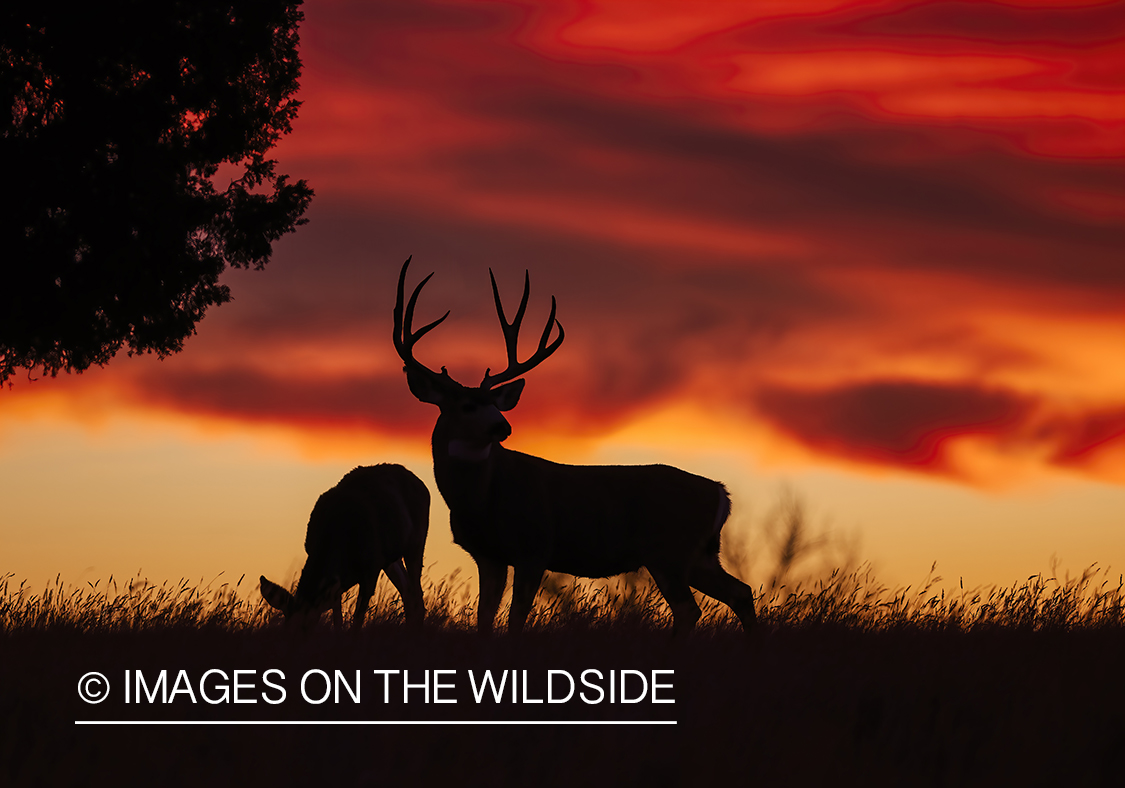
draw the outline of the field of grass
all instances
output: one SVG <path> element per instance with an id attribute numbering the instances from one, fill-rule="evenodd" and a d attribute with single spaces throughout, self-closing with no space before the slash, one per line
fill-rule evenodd
<path id="1" fill-rule="evenodd" d="M 326 624 L 310 633 L 288 630 L 259 599 L 254 582 L 153 584 L 137 579 L 33 591 L 7 575 L 0 582 L 0 785 L 276 784 L 340 780 L 352 784 L 585 784 L 701 785 L 717 781 L 762 785 L 862 784 L 867 785 L 1116 785 L 1125 775 L 1125 589 L 1120 578 L 1094 568 L 1074 578 L 1033 576 L 1020 586 L 942 594 L 934 581 L 917 589 L 886 589 L 864 568 L 795 584 L 777 583 L 759 589 L 760 628 L 748 639 L 720 605 L 707 605 L 701 627 L 688 638 L 671 639 L 665 607 L 642 576 L 604 584 L 551 576 L 541 592 L 527 634 L 481 638 L 473 630 L 475 590 L 455 577 L 427 585 L 428 624 L 412 632 L 401 625 L 398 598 L 381 585 L 362 632 L 337 632 Z M 476 699 L 474 683 L 486 672 L 516 671 L 521 693 Z M 591 680 L 567 701 L 544 703 L 551 669 Z M 112 688 L 108 701 L 89 706 L 77 697 L 78 680 L 92 670 L 106 675 Z M 315 704 L 300 695 L 301 677 L 311 674 L 308 696 L 315 701 L 329 686 L 317 671 L 346 681 L 339 697 Z M 609 702 L 610 677 L 625 670 L 633 703 Z M 75 720 L 178 721 L 176 725 L 76 726 Z M 145 681 L 125 704 L 122 685 L 139 672 Z M 425 671 L 446 684 L 426 703 Z M 165 693 L 182 682 L 166 704 L 157 689 L 160 671 L 167 671 Z M 271 669 L 286 698 L 264 684 L 264 672 Z M 657 694 L 640 692 L 653 679 L 667 683 Z M 402 670 L 414 686 L 403 702 Z M 241 701 L 232 702 L 234 681 L 242 682 Z"/>

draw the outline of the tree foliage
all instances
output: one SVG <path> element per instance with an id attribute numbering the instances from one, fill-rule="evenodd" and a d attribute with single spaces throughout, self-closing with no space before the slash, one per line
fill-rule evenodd
<path id="1" fill-rule="evenodd" d="M 183 0 L 176 2 L 116 0 L 82 4 L 14 1 L 0 10 L 0 160 L 9 205 L 0 215 L 0 382 L 18 370 L 79 371 L 108 362 L 121 348 L 164 356 L 179 351 L 209 306 L 230 301 L 229 288 L 217 280 L 226 266 L 263 268 L 271 256 L 272 242 L 299 225 L 313 193 L 303 180 L 291 183 L 266 156 L 297 114 L 299 0 Z"/>

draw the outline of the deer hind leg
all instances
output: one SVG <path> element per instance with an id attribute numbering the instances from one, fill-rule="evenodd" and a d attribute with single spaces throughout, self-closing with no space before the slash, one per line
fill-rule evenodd
<path id="1" fill-rule="evenodd" d="M 533 605 L 535 596 L 541 584 L 545 569 L 530 569 L 526 567 L 517 567 L 514 573 L 512 601 L 509 616 L 508 628 L 511 633 L 521 633 Z"/>
<path id="2" fill-rule="evenodd" d="M 689 576 L 690 585 L 701 592 L 724 603 L 733 610 L 738 617 L 745 632 L 750 633 L 756 623 L 756 614 L 752 591 L 750 587 L 725 571 L 722 567 L 717 554 L 711 554 L 703 557 L 694 565 Z"/>
<path id="3" fill-rule="evenodd" d="M 479 578 L 478 623 L 478 632 L 482 634 L 491 634 L 507 580 L 507 565 L 496 562 L 483 558 L 476 558 Z"/>
<path id="4" fill-rule="evenodd" d="M 701 616 L 701 611 L 695 600 L 688 582 L 681 572 L 665 570 L 648 566 L 649 572 L 672 611 L 673 619 L 673 635 L 685 634 L 691 631 Z"/>
<path id="5" fill-rule="evenodd" d="M 396 587 L 402 596 L 407 624 L 413 626 L 419 626 L 423 623 L 426 613 L 422 584 L 423 559 L 429 520 L 429 497 L 427 492 L 424 501 L 414 505 L 410 518 L 412 528 L 405 554 L 400 564 L 405 570 L 405 585 Z"/>
<path id="6" fill-rule="evenodd" d="M 362 628 L 371 598 L 374 592 L 378 576 L 376 572 L 375 579 L 370 579 L 366 578 L 361 581 L 358 588 L 352 626 L 354 631 L 358 631 Z"/>
<path id="7" fill-rule="evenodd" d="M 343 630 L 342 602 L 343 594 L 343 590 L 335 590 L 333 594 L 332 608 L 333 612 L 333 623 L 336 630 Z"/>
<path id="8" fill-rule="evenodd" d="M 420 574 L 416 574 L 407 569 L 401 559 L 387 566 L 384 570 L 401 597 L 403 602 L 404 614 L 407 624 L 413 628 L 423 623 L 425 613 Z"/>
<path id="9" fill-rule="evenodd" d="M 405 571 L 407 582 L 407 591 L 403 595 L 405 612 L 408 624 L 420 626 L 424 621 L 426 614 L 426 609 L 422 585 L 422 571 L 423 561 L 421 548 L 419 548 L 416 555 L 412 555 L 405 560 Z"/>

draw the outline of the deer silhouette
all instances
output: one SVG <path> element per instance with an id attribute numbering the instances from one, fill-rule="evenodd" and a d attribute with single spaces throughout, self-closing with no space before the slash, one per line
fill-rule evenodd
<path id="1" fill-rule="evenodd" d="M 509 631 L 521 632 L 546 570 L 586 577 L 607 577 L 646 567 L 673 612 L 673 632 L 692 630 L 701 614 L 691 588 L 726 603 L 736 614 L 747 632 L 756 622 L 752 589 L 723 570 L 719 560 L 720 534 L 732 508 L 725 485 L 666 465 L 626 466 L 578 466 L 561 464 L 508 449 L 501 444 L 513 431 L 503 414 L 516 406 L 526 381 L 520 378 L 555 352 L 565 337 L 553 296 L 549 319 L 533 355 L 522 363 L 517 357 L 518 336 L 529 298 L 529 274 L 525 274 L 524 293 L 512 322 L 507 322 L 494 276 L 490 273 L 495 304 L 507 348 L 508 368 L 494 375 L 488 368 L 479 387 L 468 387 L 454 381 L 443 366 L 439 374 L 419 363 L 412 354 L 416 342 L 446 319 L 449 313 L 415 331 L 411 328 L 418 296 L 433 274 L 423 279 L 403 306 L 409 257 L 400 271 L 394 316 L 394 344 L 404 366 L 410 391 L 418 400 L 438 406 L 440 412 L 432 434 L 435 481 L 449 508 L 452 537 L 475 559 L 479 576 L 478 631 L 490 633 L 507 581 L 507 567 L 514 567 L 513 594 L 509 618 Z"/>
<path id="2" fill-rule="evenodd" d="M 308 626 L 331 606 L 336 627 L 342 627 L 342 595 L 348 588 L 359 585 L 352 627 L 361 628 L 381 570 L 386 573 L 402 597 L 407 624 L 418 625 L 426 615 L 421 586 L 423 555 L 429 520 L 430 493 L 423 482 L 401 465 L 384 464 L 356 467 L 318 498 L 309 519 L 305 542 L 307 558 L 294 594 L 261 576 L 261 595 L 271 606 L 283 612 L 287 621 L 299 621 Z"/>

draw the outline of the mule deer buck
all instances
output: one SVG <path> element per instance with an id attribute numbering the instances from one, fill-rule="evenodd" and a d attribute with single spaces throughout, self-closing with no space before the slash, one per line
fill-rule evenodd
<path id="1" fill-rule="evenodd" d="M 352 628 L 360 629 L 381 571 L 385 572 L 402 597 L 404 612 L 408 625 L 420 624 L 425 615 L 421 583 L 421 572 L 429 519 L 430 493 L 423 482 L 401 465 L 357 466 L 318 499 L 310 516 L 305 541 L 307 559 L 294 594 L 261 576 L 261 594 L 270 605 L 282 611 L 287 621 L 297 620 L 309 625 L 331 606 L 336 627 L 342 628 L 342 595 L 347 589 L 359 584 Z"/>
<path id="2" fill-rule="evenodd" d="M 529 298 L 529 275 L 525 273 L 524 294 L 511 324 L 506 319 L 495 279 L 490 270 L 494 298 L 507 349 L 508 367 L 495 375 L 488 368 L 479 387 L 467 387 L 452 379 L 443 366 L 438 374 L 414 359 L 414 344 L 448 317 L 449 313 L 415 331 L 412 326 L 418 296 L 433 274 L 422 279 L 403 308 L 409 257 L 401 269 L 394 313 L 394 344 L 403 362 L 410 391 L 418 399 L 441 409 L 431 438 L 435 480 L 449 508 L 452 536 L 476 561 L 479 577 L 478 631 L 490 633 L 507 581 L 507 566 L 514 567 L 513 594 L 509 616 L 509 631 L 521 632 L 546 570 L 593 579 L 647 568 L 673 613 L 673 633 L 691 630 L 701 615 L 692 587 L 730 606 L 748 633 L 756 620 L 752 590 L 720 567 L 720 532 L 731 511 L 729 495 L 723 484 L 664 465 L 630 466 L 578 466 L 561 464 L 508 449 L 501 444 L 513 431 L 503 414 L 516 406 L 526 381 L 518 379 L 556 352 L 564 338 L 562 326 L 555 318 L 555 299 L 535 353 L 524 362 L 517 359 L 518 336 Z"/>

